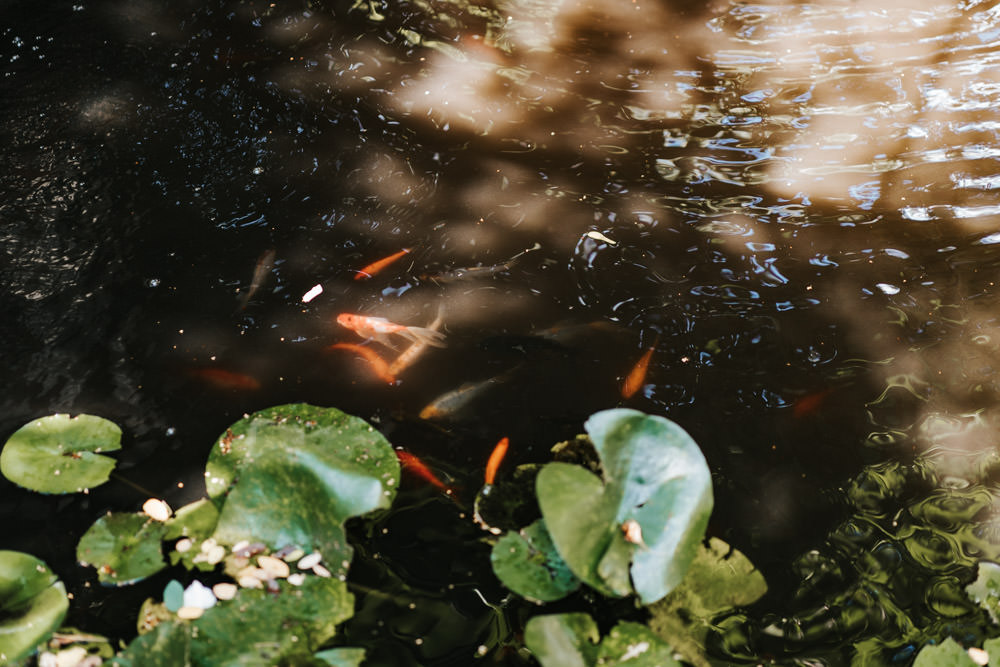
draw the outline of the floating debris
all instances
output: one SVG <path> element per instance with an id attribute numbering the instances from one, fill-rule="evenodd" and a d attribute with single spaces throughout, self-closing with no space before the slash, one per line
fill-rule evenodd
<path id="1" fill-rule="evenodd" d="M 309 290 L 302 296 L 301 301 L 304 303 L 308 303 L 318 296 L 323 293 L 323 288 L 321 284 L 317 284 Z"/>

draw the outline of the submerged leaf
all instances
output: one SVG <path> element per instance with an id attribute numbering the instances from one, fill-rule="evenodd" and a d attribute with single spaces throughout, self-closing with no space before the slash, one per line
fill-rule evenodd
<path id="1" fill-rule="evenodd" d="M 42 561 L 28 554 L 14 551 L 0 551 L 0 664 L 11 664 L 28 655 L 60 625 L 68 609 L 68 601 L 64 585 Z"/>
<path id="2" fill-rule="evenodd" d="M 602 641 L 598 654 L 597 664 L 604 666 L 625 665 L 629 667 L 680 667 L 680 663 L 674 658 L 671 646 L 658 637 L 647 626 L 630 622 L 619 622 Z"/>
<path id="3" fill-rule="evenodd" d="M 221 509 L 214 536 L 220 543 L 233 544 L 242 540 L 261 541 L 275 549 L 290 545 L 322 552 L 326 563 L 349 561 L 351 551 L 341 526 L 347 518 L 390 506 L 399 482 L 399 464 L 393 449 L 382 435 L 364 421 L 332 408 L 321 408 L 305 404 L 293 404 L 266 409 L 240 420 L 223 434 L 212 449 L 206 469 L 206 485 L 209 495 Z"/>
<path id="4" fill-rule="evenodd" d="M 580 586 L 580 580 L 575 577 L 555 549 L 543 520 L 539 519 L 519 532 L 508 532 L 494 545 L 491 555 L 492 567 L 498 578 L 512 591 L 531 601 L 544 602 L 558 600 L 575 591 Z"/>
<path id="5" fill-rule="evenodd" d="M 116 464 L 115 460 L 99 453 L 120 449 L 121 430 L 114 423 L 99 417 L 83 414 L 72 417 L 67 414 L 56 414 L 31 421 L 22 427 L 9 438 L 0 455 L 0 472 L 9 480 L 20 486 L 43 493 L 74 493 L 95 487 L 107 481 Z"/>
<path id="6" fill-rule="evenodd" d="M 600 637 L 596 623 L 587 613 L 571 613 L 539 616 L 533 617 L 527 622 L 524 633 L 524 642 L 543 667 L 590 667 L 596 663 L 598 650 L 597 643 Z"/>
<path id="7" fill-rule="evenodd" d="M 985 561 L 978 563 L 977 579 L 966 587 L 966 591 L 970 599 L 978 604 L 987 611 L 994 622 L 1000 622 L 1000 564 Z"/>
<path id="8" fill-rule="evenodd" d="M 167 566 L 163 558 L 161 541 L 167 530 L 166 524 L 151 519 L 143 514 L 121 513 L 109 513 L 96 521 L 81 538 L 77 547 L 77 558 L 83 565 L 92 565 L 97 569 L 100 582 L 106 585 L 120 586 L 130 584 L 150 576 Z"/>
<path id="9" fill-rule="evenodd" d="M 744 555 L 717 538 L 712 538 L 707 546 L 701 545 L 682 583 L 665 597 L 649 607 L 652 614 L 649 624 L 652 631 L 667 641 L 693 664 L 706 667 L 708 663 L 705 657 L 706 640 L 714 618 L 727 611 L 753 603 L 767 592 L 767 585 L 762 575 Z"/>
<path id="10" fill-rule="evenodd" d="M 332 667 L 360 667 L 365 658 L 365 650 L 361 648 L 338 647 L 338 648 L 329 649 L 316 653 L 313 657 Z"/>

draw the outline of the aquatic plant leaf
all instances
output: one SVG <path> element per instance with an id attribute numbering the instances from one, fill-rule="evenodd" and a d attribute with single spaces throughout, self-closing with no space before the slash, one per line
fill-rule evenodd
<path id="1" fill-rule="evenodd" d="M 203 539 L 209 537 L 213 532 L 218 521 L 219 511 L 211 500 L 202 498 L 178 509 L 166 523 L 167 529 L 163 539 L 169 540 L 187 537 L 194 539 Z"/>
<path id="2" fill-rule="evenodd" d="M 68 600 L 64 586 L 44 562 L 26 553 L 0 550 L 0 664 L 14 663 L 33 652 L 61 623 L 68 609 Z"/>
<path id="3" fill-rule="evenodd" d="M 153 631 L 134 640 L 112 664 L 127 667 L 151 665 L 191 665 L 195 667 L 208 667 L 246 665 L 296 664 L 310 661 L 314 652 L 335 634 L 337 625 L 353 615 L 354 601 L 344 582 L 337 579 L 310 576 L 298 587 L 282 582 L 277 594 L 260 589 L 241 589 L 233 600 L 220 603 L 205 611 L 201 617 L 192 621 L 173 620 L 162 623 Z"/>
<path id="4" fill-rule="evenodd" d="M 971 659 L 966 649 L 949 637 L 937 645 L 926 645 L 921 649 L 913 663 L 913 667 L 976 667 L 976 663 Z"/>
<path id="5" fill-rule="evenodd" d="M 365 650 L 361 648 L 339 647 L 318 652 L 313 657 L 332 667 L 360 667 L 365 658 Z"/>
<path id="6" fill-rule="evenodd" d="M 597 643 L 600 637 L 596 623 L 587 613 L 570 613 L 538 616 L 531 618 L 525 626 L 524 635 L 525 644 L 543 667 L 592 667 L 597 660 L 598 650 Z"/>
<path id="7" fill-rule="evenodd" d="M 214 536 L 220 543 L 233 544 L 241 540 L 260 541 L 276 549 L 288 545 L 321 550 L 327 563 L 351 560 L 342 525 L 347 518 L 390 506 L 395 495 L 400 473 L 398 459 L 387 440 L 365 421 L 332 408 L 321 408 L 301 403 L 268 408 L 240 420 L 223 434 L 212 449 L 206 468 L 207 493 L 221 509 Z"/>
<path id="8" fill-rule="evenodd" d="M 145 514 L 129 513 L 108 513 L 96 521 L 81 538 L 78 544 L 76 555 L 81 564 L 94 566 L 98 572 L 99 581 L 104 585 L 122 586 L 142 580 L 167 566 L 163 558 L 161 541 L 167 529 L 164 523 L 150 519 Z"/>
<path id="9" fill-rule="evenodd" d="M 15 484 L 38 492 L 58 494 L 79 492 L 105 483 L 116 464 L 115 460 L 99 453 L 120 449 L 121 429 L 112 422 L 99 417 L 83 414 L 71 417 L 67 414 L 55 414 L 32 421 L 17 430 L 7 441 L 0 456 L 0 473 Z"/>
<path id="10" fill-rule="evenodd" d="M 1000 622 L 1000 564 L 983 561 L 978 563 L 977 579 L 966 587 L 966 591 L 970 599 L 978 604 L 989 613 L 990 617 L 995 623 Z"/>
<path id="11" fill-rule="evenodd" d="M 680 663 L 673 658 L 673 649 L 647 627 L 641 624 L 630 622 L 619 622 L 602 641 L 598 652 L 596 664 L 610 666 L 626 664 L 630 667 L 680 667 Z"/>
<path id="12" fill-rule="evenodd" d="M 989 657 L 988 667 L 1000 667 L 1000 638 L 987 639 L 983 644 L 983 648 L 987 653 Z"/>
<path id="13" fill-rule="evenodd" d="M 712 483 L 709 469 L 699 446 L 679 425 L 667 419 L 627 409 L 616 409 L 596 413 L 587 420 L 585 427 L 601 459 L 605 480 L 616 504 L 616 521 L 619 526 L 632 518 L 640 525 L 643 545 L 634 552 L 631 571 L 632 582 L 643 603 L 649 604 L 663 597 L 680 582 L 691 562 L 705 533 L 713 505 Z"/>
<path id="14" fill-rule="evenodd" d="M 700 545 L 695 557 L 681 584 L 662 599 L 648 607 L 651 614 L 649 625 L 651 631 L 668 642 L 689 662 L 700 667 L 709 666 L 705 654 L 706 640 L 714 618 L 723 613 L 753 603 L 767 592 L 767 585 L 762 575 L 743 554 L 718 538 L 711 538 L 708 545 Z"/>
<path id="15" fill-rule="evenodd" d="M 580 586 L 580 580 L 574 576 L 556 550 L 543 520 L 539 519 L 519 532 L 508 532 L 494 545 L 491 555 L 491 563 L 495 574 L 507 588 L 528 600 L 536 602 L 546 602 L 558 600 L 575 591 Z"/>
<path id="16" fill-rule="evenodd" d="M 646 605 L 657 601 L 677 586 L 692 561 L 705 532 L 713 503 L 710 472 L 699 448 L 685 431 L 669 420 L 626 408 L 596 412 L 586 423 L 586 430 L 601 460 L 603 479 L 578 466 L 557 462 L 547 464 L 539 474 L 536 486 L 540 508 L 557 549 L 577 577 L 604 594 L 624 596 L 635 590 Z"/>
<path id="17" fill-rule="evenodd" d="M 543 467 L 537 478 L 537 493 L 544 520 L 557 550 L 574 575 L 601 593 L 611 596 L 624 596 L 633 592 L 627 580 L 628 572 L 626 561 L 624 572 L 625 581 L 622 587 L 622 571 L 609 581 L 598 573 L 603 557 L 609 550 L 613 539 L 620 531 L 614 521 L 615 505 L 605 497 L 605 487 L 599 477 L 576 465 L 554 462 Z"/>

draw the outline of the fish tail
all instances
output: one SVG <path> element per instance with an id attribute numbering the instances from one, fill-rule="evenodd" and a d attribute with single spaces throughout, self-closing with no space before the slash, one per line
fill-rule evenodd
<path id="1" fill-rule="evenodd" d="M 398 332 L 401 335 L 415 343 L 421 343 L 437 347 L 446 347 L 445 338 L 444 334 L 438 331 L 429 328 L 413 326 L 409 326 Z"/>

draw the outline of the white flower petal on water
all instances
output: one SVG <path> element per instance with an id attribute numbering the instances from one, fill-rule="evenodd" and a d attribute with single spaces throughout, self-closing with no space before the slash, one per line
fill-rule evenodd
<path id="1" fill-rule="evenodd" d="M 314 552 L 298 560 L 297 567 L 301 570 L 309 570 L 321 562 L 323 556 L 318 552 Z"/>
<path id="2" fill-rule="evenodd" d="M 177 617 L 183 620 L 193 620 L 201 617 L 204 612 L 204 608 L 198 607 L 190 607 L 186 606 L 180 608 L 177 612 Z"/>
<path id="3" fill-rule="evenodd" d="M 238 591 L 238 587 L 234 584 L 226 582 L 222 582 L 215 584 L 212 588 L 212 592 L 218 600 L 229 600 L 233 599 Z"/>
<path id="4" fill-rule="evenodd" d="M 303 303 L 308 303 L 323 292 L 323 287 L 319 284 L 317 284 L 304 294 L 301 299 Z"/>

